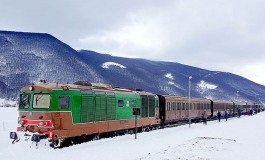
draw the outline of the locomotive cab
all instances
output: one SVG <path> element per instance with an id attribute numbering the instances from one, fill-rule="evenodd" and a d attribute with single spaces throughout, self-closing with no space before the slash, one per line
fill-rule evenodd
<path id="1" fill-rule="evenodd" d="M 28 131 L 33 133 L 37 132 L 38 133 L 43 133 L 48 132 L 53 129 L 52 117 L 49 113 L 50 110 L 51 112 L 51 95 L 46 93 L 33 93 L 28 92 L 26 93 L 21 93 L 20 95 L 19 108 L 19 118 L 18 122 L 20 126 L 17 129 L 17 131 Z"/>
<path id="2" fill-rule="evenodd" d="M 49 89 L 49 86 L 46 84 L 42 84 L 38 85 L 33 85 L 22 88 L 19 97 L 19 109 L 18 107 L 19 113 L 18 121 L 19 127 L 18 125 L 17 131 L 23 131 L 23 132 L 27 131 L 39 135 L 43 138 L 50 138 L 52 141 L 55 138 L 54 131 L 62 128 L 63 124 L 60 118 L 62 112 L 69 112 L 70 104 L 70 95 L 69 97 L 66 91 L 65 94 L 58 94 L 58 92 L 62 91 L 62 88 L 56 89 L 58 90 Z M 17 139 L 16 135 L 11 137 L 11 139 Z M 11 134 L 14 135 L 14 133 Z M 35 138 L 36 140 L 36 135 Z"/>

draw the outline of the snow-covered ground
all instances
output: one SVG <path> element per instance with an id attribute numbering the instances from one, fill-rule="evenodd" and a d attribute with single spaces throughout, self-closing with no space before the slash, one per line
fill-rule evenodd
<path id="1" fill-rule="evenodd" d="M 0 107 L 0 156 L 2 160 L 18 160 L 29 159 L 42 160 L 52 159 L 73 160 L 118 160 L 225 160 L 261 160 L 265 159 L 265 154 L 264 150 L 265 146 L 265 111 L 254 116 L 243 116 L 240 118 L 232 118 L 227 121 L 223 120 L 220 123 L 216 121 L 208 122 L 208 125 L 198 124 L 192 124 L 190 129 L 188 125 L 186 125 L 137 134 L 137 140 L 134 139 L 134 135 L 128 135 L 94 141 L 61 149 L 54 149 L 41 145 L 38 149 L 30 142 L 26 142 L 22 140 L 17 144 L 11 144 L 9 137 L 9 131 L 14 131 L 17 125 L 17 108 L 4 108 Z"/>
<path id="2" fill-rule="evenodd" d="M 8 100 L 0 98 L 0 107 L 8 107 L 6 106 L 11 107 L 17 106 L 16 105 L 17 102 L 15 101 Z"/>

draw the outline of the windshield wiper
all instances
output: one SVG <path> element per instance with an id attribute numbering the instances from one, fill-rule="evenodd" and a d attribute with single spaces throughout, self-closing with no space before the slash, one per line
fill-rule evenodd
<path id="1" fill-rule="evenodd" d="M 37 107 L 37 102 L 44 96 L 42 95 L 39 96 L 39 94 L 36 98 L 36 102 L 35 103 Z"/>

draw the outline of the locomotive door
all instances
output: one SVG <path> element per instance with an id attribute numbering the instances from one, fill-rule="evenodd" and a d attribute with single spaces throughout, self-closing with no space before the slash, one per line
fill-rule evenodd
<path id="1" fill-rule="evenodd" d="M 68 95 L 60 95 L 62 94 L 58 95 L 58 109 L 61 111 L 67 111 L 71 110 L 70 100 L 70 96 Z"/>
<path id="2" fill-rule="evenodd" d="M 72 118 L 73 118 L 70 111 L 71 111 L 70 99 L 71 99 L 69 94 L 63 94 L 59 93 L 61 94 L 56 95 L 54 103 L 55 102 L 57 105 L 54 106 L 57 107 L 53 109 L 58 110 L 58 112 L 54 112 L 53 117 L 53 123 L 56 128 L 65 129 L 67 129 L 70 125 L 68 124 L 72 124 Z"/>

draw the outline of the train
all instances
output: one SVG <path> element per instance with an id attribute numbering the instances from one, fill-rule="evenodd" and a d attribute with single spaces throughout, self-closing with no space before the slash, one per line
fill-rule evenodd
<path id="1" fill-rule="evenodd" d="M 208 99 L 188 97 L 182 97 L 166 95 L 159 95 L 144 91 L 140 89 L 124 88 L 115 88 L 110 85 L 92 83 L 84 81 L 79 81 L 72 84 L 54 83 L 47 83 L 44 81 L 41 83 L 33 84 L 23 87 L 20 92 L 18 110 L 19 114 L 17 132 L 10 132 L 10 138 L 13 139 L 13 143 L 19 141 L 18 133 L 32 133 L 31 140 L 37 143 L 44 139 L 48 139 L 51 147 L 58 148 L 97 139 L 104 137 L 109 137 L 129 133 L 133 133 L 141 131 L 149 131 L 166 127 L 167 126 L 185 122 L 189 120 L 193 122 L 200 122 L 206 114 L 207 119 L 211 120 L 216 118 L 217 112 L 223 112 L 227 111 L 229 116 L 238 116 L 242 114 L 247 114 L 252 110 L 258 112 L 262 110 L 262 104 L 250 103 L 216 101 Z M 134 113 L 138 109 L 140 113 Z"/>

